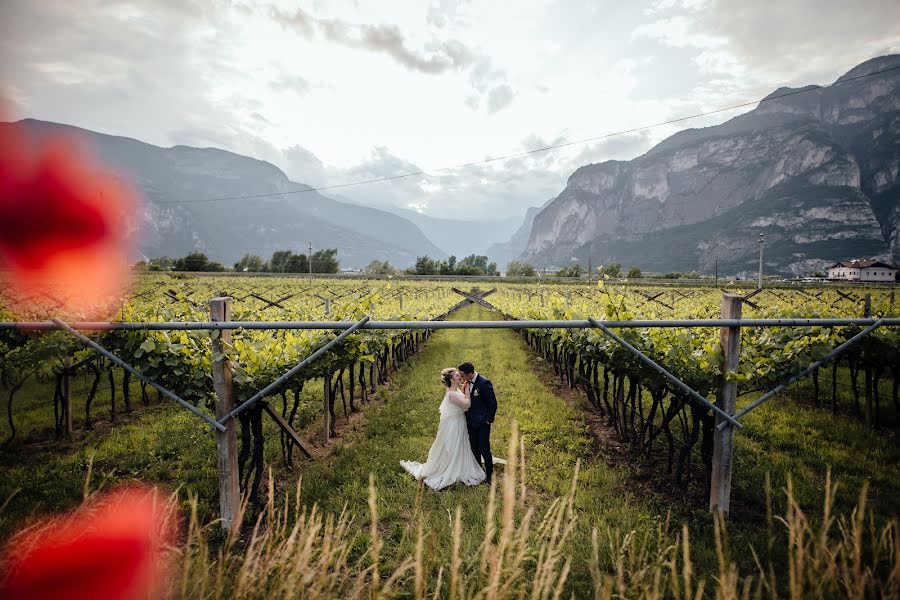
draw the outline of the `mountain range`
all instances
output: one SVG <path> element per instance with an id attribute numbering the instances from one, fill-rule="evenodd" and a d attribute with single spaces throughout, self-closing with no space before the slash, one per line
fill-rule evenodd
<path id="1" fill-rule="evenodd" d="M 306 252 L 307 244 L 312 241 L 313 250 L 336 247 L 342 267 L 363 267 L 373 259 L 388 260 L 398 268 L 413 265 L 417 256 L 428 255 L 434 258 L 447 258 L 447 253 L 433 243 L 409 220 L 386 211 L 335 200 L 311 190 L 309 186 L 291 181 L 280 169 L 269 163 L 218 149 L 181 146 L 163 148 L 128 138 L 103 134 L 60 124 L 27 119 L 17 122 L 33 141 L 63 135 L 74 139 L 94 153 L 99 161 L 130 181 L 145 199 L 137 225 L 140 253 L 145 257 L 180 257 L 195 251 L 203 251 L 213 260 L 231 264 L 247 253 L 269 258 L 276 249 Z M 11 127 L 11 123 L 0 123 L 0 128 Z"/>
<path id="2" fill-rule="evenodd" d="M 146 199 L 136 226 L 143 257 L 180 256 L 199 250 L 228 265 L 248 253 L 268 258 L 276 249 L 304 252 L 310 241 L 315 249 L 337 247 L 342 267 L 363 267 L 375 258 L 405 268 L 421 255 L 439 259 L 485 253 L 502 268 L 517 257 L 540 267 L 569 265 L 573 256 L 583 265 L 615 262 L 649 271 L 693 271 L 738 274 L 755 272 L 761 233 L 767 273 L 808 274 L 838 260 L 865 257 L 900 263 L 900 54 L 874 58 L 854 68 L 828 87 L 779 88 L 752 110 L 719 125 L 677 132 L 634 160 L 602 162 L 577 168 L 560 194 L 518 218 L 478 220 L 454 213 L 451 206 L 435 217 L 400 208 L 376 209 L 354 201 L 322 195 L 305 184 L 293 182 L 273 164 L 218 149 L 181 146 L 165 148 L 130 139 L 32 119 L 17 122 L 34 140 L 63 134 L 77 139 L 95 152 L 100 161 L 131 181 Z"/>
<path id="3" fill-rule="evenodd" d="M 523 226 L 523 220 L 521 216 L 498 219 L 467 218 L 451 207 L 447 207 L 440 217 L 429 216 L 415 211 L 398 208 L 388 207 L 384 209 L 407 219 L 417 225 L 429 240 L 449 254 L 462 258 L 470 254 L 487 255 L 503 269 L 510 259 L 491 251 L 491 247 L 499 240 L 507 239 Z M 519 252 L 525 249 L 523 245 Z M 526 214 L 525 221 L 529 222 Z M 527 229 L 530 231 L 530 222 Z"/>
<path id="4" fill-rule="evenodd" d="M 824 269 L 827 263 L 862 256 L 900 263 L 900 54 L 871 59 L 855 67 L 829 87 L 779 88 L 752 110 L 717 126 L 680 131 L 631 161 L 611 161 L 579 167 L 569 178 L 565 189 L 535 217 L 522 258 L 537 265 L 569 265 L 572 257 L 594 265 L 610 262 L 640 266 L 643 270 L 748 273 L 756 271 L 760 233 L 763 237 L 765 270 L 772 273 L 802 274 Z"/>

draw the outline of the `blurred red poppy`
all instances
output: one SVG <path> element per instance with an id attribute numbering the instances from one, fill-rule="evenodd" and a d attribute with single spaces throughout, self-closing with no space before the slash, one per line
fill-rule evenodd
<path id="1" fill-rule="evenodd" d="M 0 130 L 0 262 L 9 270 L 15 294 L 51 298 L 65 306 L 60 316 L 74 315 L 99 317 L 124 289 L 128 281 L 130 245 L 128 241 L 128 223 L 133 222 L 138 204 L 134 191 L 118 177 L 98 165 L 87 150 L 74 140 L 59 137 L 33 143 L 18 125 Z"/>
<path id="2" fill-rule="evenodd" d="M 174 500 L 153 488 L 130 488 L 111 492 L 69 514 L 54 518 L 30 528 L 12 539 L 5 553 L 5 576 L 0 589 L 0 596 L 25 600 L 135 599 L 161 597 L 166 576 L 165 551 L 174 543 L 177 526 Z"/>

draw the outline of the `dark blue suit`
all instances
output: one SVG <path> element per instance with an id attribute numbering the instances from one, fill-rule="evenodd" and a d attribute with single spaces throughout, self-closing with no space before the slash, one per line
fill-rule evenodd
<path id="1" fill-rule="evenodd" d="M 467 425 L 472 452 L 479 463 L 483 460 L 487 483 L 491 481 L 493 469 L 493 459 L 490 447 L 490 433 L 491 425 L 494 420 L 497 409 L 497 403 L 493 387 L 490 381 L 479 374 L 471 384 L 471 390 L 470 395 L 471 405 L 466 413 Z"/>

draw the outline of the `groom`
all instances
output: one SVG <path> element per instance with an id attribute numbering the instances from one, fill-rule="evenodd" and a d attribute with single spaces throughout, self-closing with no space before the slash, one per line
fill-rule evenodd
<path id="1" fill-rule="evenodd" d="M 490 431 L 497 409 L 497 403 L 492 384 L 489 380 L 478 374 L 471 362 L 463 362 L 458 368 L 470 389 L 471 405 L 466 414 L 468 432 L 472 451 L 477 462 L 483 462 L 486 476 L 484 483 L 490 485 L 493 471 L 493 459 L 490 447 Z"/>

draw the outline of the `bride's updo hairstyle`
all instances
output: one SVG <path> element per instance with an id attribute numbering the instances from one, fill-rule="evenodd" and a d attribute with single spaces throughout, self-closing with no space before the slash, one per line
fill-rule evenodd
<path id="1" fill-rule="evenodd" d="M 441 380 L 444 386 L 449 388 L 452 382 L 452 377 L 455 372 L 457 372 L 457 368 L 449 367 L 451 368 L 446 368 L 441 371 Z"/>

